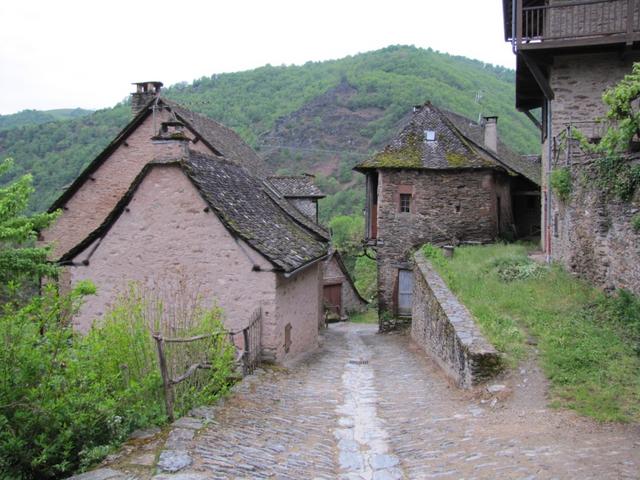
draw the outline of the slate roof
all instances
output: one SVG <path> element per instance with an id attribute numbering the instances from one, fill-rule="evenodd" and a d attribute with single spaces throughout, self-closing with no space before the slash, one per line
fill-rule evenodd
<path id="1" fill-rule="evenodd" d="M 377 153 L 372 157 L 358 164 L 355 169 L 359 171 L 388 168 L 399 169 L 425 169 L 434 170 L 499 168 L 522 175 L 538 184 L 540 183 L 540 172 L 527 161 L 511 151 L 500 142 L 497 155 L 483 147 L 484 134 L 480 125 L 464 117 L 438 108 L 428 102 L 416 110 L 407 124 L 383 151 Z M 427 131 L 435 131 L 435 141 L 427 141 L 425 137 Z"/>
<path id="2" fill-rule="evenodd" d="M 268 171 L 264 162 L 248 144 L 234 131 L 206 116 L 191 111 L 175 102 L 162 98 L 158 102 L 165 105 L 189 128 L 200 136 L 213 150 L 218 152 L 228 160 L 246 167 L 250 173 L 261 178 L 267 177 Z"/>
<path id="3" fill-rule="evenodd" d="M 270 176 L 266 179 L 286 198 L 324 198 L 325 196 L 314 183 L 314 176 L 310 174 L 305 174 L 300 176 Z"/>
<path id="4" fill-rule="evenodd" d="M 229 160 L 247 168 L 250 173 L 260 178 L 266 178 L 268 170 L 264 162 L 255 152 L 237 133 L 212 119 L 189 110 L 172 101 L 162 98 L 153 100 L 136 115 L 132 119 L 118 134 L 110 144 L 90 163 L 50 207 L 48 211 L 52 212 L 63 207 L 66 203 L 84 183 L 102 164 L 152 112 L 152 104 L 157 101 L 159 106 L 169 108 L 184 125 L 206 144 L 218 155 L 223 156 Z"/>
<path id="5" fill-rule="evenodd" d="M 278 271 L 289 273 L 327 255 L 328 244 L 327 239 L 303 226 L 288 214 L 275 199 L 263 181 L 255 177 L 244 167 L 220 157 L 215 157 L 196 152 L 190 150 L 187 159 L 177 159 L 172 162 L 152 162 L 146 165 L 134 181 L 127 192 L 101 225 L 81 242 L 60 258 L 61 263 L 69 262 L 88 247 L 96 240 L 104 236 L 122 213 L 140 184 L 151 168 L 163 165 L 178 165 L 192 182 L 206 202 L 232 235 L 242 239 L 268 259 Z"/>

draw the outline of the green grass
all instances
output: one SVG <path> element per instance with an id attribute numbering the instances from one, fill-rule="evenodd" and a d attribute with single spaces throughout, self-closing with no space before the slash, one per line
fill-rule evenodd
<path id="1" fill-rule="evenodd" d="M 369 307 L 363 312 L 350 315 L 349 321 L 353 323 L 367 323 L 374 324 L 378 322 L 378 317 L 377 310 L 373 308 Z"/>
<path id="2" fill-rule="evenodd" d="M 573 277 L 557 266 L 548 268 L 535 266 L 526 257 L 530 245 L 493 245 L 457 248 L 453 259 L 446 259 L 429 245 L 423 249 L 452 290 L 470 310 L 485 335 L 504 355 L 508 364 L 515 366 L 527 353 L 526 337 L 530 335 L 537 338 L 541 364 L 550 382 L 553 405 L 567 407 L 602 421 L 640 421 L 640 299 L 624 292 L 608 297 L 598 290 Z"/>

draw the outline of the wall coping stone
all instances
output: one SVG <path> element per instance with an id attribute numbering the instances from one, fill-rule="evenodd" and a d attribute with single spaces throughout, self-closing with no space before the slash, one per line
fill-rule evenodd
<path id="1" fill-rule="evenodd" d="M 500 354 L 488 340 L 483 336 L 470 312 L 449 289 L 426 257 L 418 250 L 414 255 L 415 265 L 414 274 L 421 275 L 426 284 L 427 292 L 437 310 L 438 319 L 424 318 L 424 322 L 431 322 L 431 330 L 450 337 L 448 339 L 426 338 L 428 326 L 417 323 L 412 330 L 412 338 L 421 345 L 459 386 L 467 388 L 491 377 L 500 370 L 502 364 Z M 421 300 L 414 292 L 414 324 L 417 312 L 415 303 Z M 433 325 L 438 322 L 443 322 L 448 325 L 443 329 Z M 421 338 L 419 330 L 423 325 L 425 338 Z M 435 347 L 432 342 L 441 342 Z M 424 316 L 429 316 L 429 312 L 423 312 Z M 419 288 L 418 281 L 415 288 Z"/>

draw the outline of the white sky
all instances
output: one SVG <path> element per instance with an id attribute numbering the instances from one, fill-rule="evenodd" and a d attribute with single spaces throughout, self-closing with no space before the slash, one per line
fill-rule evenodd
<path id="1" fill-rule="evenodd" d="M 0 115 L 29 108 L 40 109 L 80 107 L 94 109 L 111 106 L 126 97 L 132 89 L 130 84 L 136 81 L 159 80 L 168 85 L 218 73 L 245 70 L 264 65 L 301 64 L 306 62 L 338 58 L 395 44 L 410 44 L 514 68 L 515 59 L 503 37 L 502 0 L 326 0 L 320 1 L 260 0 L 99 0 L 4 0 L 0 5 Z"/>

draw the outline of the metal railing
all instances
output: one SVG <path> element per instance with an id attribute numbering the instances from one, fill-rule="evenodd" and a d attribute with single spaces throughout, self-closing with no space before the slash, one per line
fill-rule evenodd
<path id="1" fill-rule="evenodd" d="M 570 40 L 581 40 L 586 44 L 614 40 L 619 37 L 620 41 L 632 42 L 640 31 L 640 0 L 591 0 L 556 2 L 549 5 L 523 7 L 523 0 L 517 0 L 516 5 L 514 31 L 512 42 L 515 51 L 520 46 L 533 46 L 537 43 L 550 42 L 562 42 Z"/>
<path id="2" fill-rule="evenodd" d="M 207 357 L 208 347 L 205 343 L 220 338 L 227 338 L 236 349 L 236 366 L 240 368 L 244 376 L 253 372 L 260 361 L 261 345 L 261 327 L 262 311 L 259 306 L 251 315 L 248 326 L 238 331 L 222 331 L 185 338 L 170 338 L 157 334 L 152 334 L 156 343 L 167 416 L 171 422 L 175 419 L 176 387 L 183 382 L 193 377 L 201 370 L 211 370 L 213 359 Z M 181 343 L 184 347 L 182 351 L 169 356 L 166 350 L 167 344 L 177 345 Z M 188 365 L 183 373 L 178 374 L 176 370 L 178 365 Z M 243 345 L 239 346 L 236 339 L 239 335 Z M 193 344 L 202 344 L 202 347 L 194 347 Z"/>

